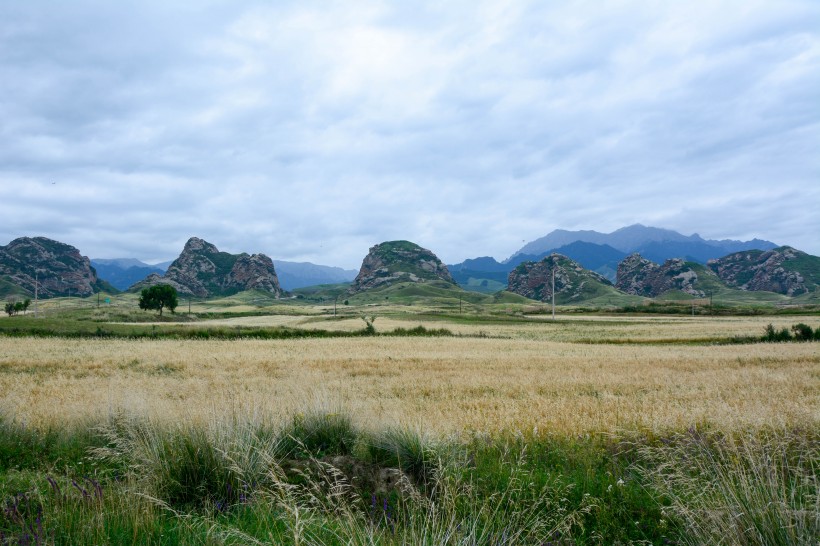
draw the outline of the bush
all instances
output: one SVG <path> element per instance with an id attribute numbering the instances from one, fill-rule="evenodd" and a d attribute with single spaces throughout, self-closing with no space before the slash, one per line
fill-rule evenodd
<path id="1" fill-rule="evenodd" d="M 794 324 L 791 329 L 794 333 L 794 339 L 797 341 L 811 341 L 814 337 L 814 333 L 811 327 L 803 323 Z"/>
<path id="2" fill-rule="evenodd" d="M 763 338 L 764 341 L 771 342 L 784 342 L 793 340 L 791 334 L 790 336 L 789 330 L 785 327 L 778 331 L 774 328 L 772 324 L 769 324 L 766 328 L 766 332 Z"/>

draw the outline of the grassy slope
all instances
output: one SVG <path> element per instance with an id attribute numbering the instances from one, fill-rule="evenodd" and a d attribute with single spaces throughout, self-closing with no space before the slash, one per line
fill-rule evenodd
<path id="1" fill-rule="evenodd" d="M 21 287 L 12 282 L 10 278 L 6 276 L 0 276 L 0 298 L 5 299 L 12 298 L 10 299 L 32 297 L 34 296 Z"/>

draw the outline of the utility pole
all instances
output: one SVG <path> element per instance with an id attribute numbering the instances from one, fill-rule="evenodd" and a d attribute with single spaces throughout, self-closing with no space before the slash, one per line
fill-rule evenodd
<path id="1" fill-rule="evenodd" d="M 553 263 L 552 272 L 552 320 L 555 321 L 555 262 Z"/>

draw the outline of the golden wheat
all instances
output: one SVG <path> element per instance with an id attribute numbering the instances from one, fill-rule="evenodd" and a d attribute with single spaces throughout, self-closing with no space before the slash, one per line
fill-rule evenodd
<path id="1" fill-rule="evenodd" d="M 707 423 L 718 428 L 812 425 L 820 424 L 820 352 L 816 343 L 725 345 L 622 345 L 555 342 L 550 338 L 585 338 L 584 330 L 599 324 L 605 336 L 663 338 L 761 330 L 759 319 L 667 319 L 601 320 L 584 324 L 538 324 L 482 326 L 431 325 L 510 336 L 504 339 L 464 338 L 342 338 L 262 341 L 91 340 L 0 338 L 0 391 L 4 410 L 39 427 L 123 410 L 161 420 L 202 420 L 216 413 L 237 411 L 286 416 L 315 406 L 349 412 L 365 426 L 404 424 L 439 432 L 517 430 L 577 434 L 632 429 L 660 431 Z M 383 328 L 402 321 L 376 321 Z"/>

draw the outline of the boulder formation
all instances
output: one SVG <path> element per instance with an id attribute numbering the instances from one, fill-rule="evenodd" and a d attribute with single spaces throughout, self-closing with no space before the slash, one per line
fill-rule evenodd
<path id="1" fill-rule="evenodd" d="M 39 284 L 38 296 L 44 298 L 60 296 L 87 296 L 103 290 L 117 293 L 117 290 L 98 278 L 88 258 L 80 254 L 79 250 L 72 246 L 44 237 L 22 237 L 11 241 L 6 247 L 0 247 L 0 277 L 7 282 L 18 287 L 28 294 L 34 295 L 36 283 Z"/>
<path id="2" fill-rule="evenodd" d="M 552 300 L 552 286 L 553 270 L 555 274 L 555 291 L 556 301 L 563 303 L 579 302 L 590 297 L 598 295 L 604 290 L 612 290 L 611 284 L 606 278 L 599 274 L 585 269 L 575 261 L 561 254 L 554 253 L 537 262 L 529 261 L 524 262 L 515 267 L 508 275 L 508 290 L 531 299 L 547 302 Z"/>
<path id="3" fill-rule="evenodd" d="M 629 294 L 648 297 L 655 297 L 670 290 L 678 290 L 696 297 L 705 297 L 705 293 L 695 288 L 698 277 L 697 273 L 681 259 L 677 258 L 666 260 L 663 265 L 659 265 L 642 257 L 637 253 L 633 253 L 618 264 L 615 287 L 619 290 Z"/>
<path id="4" fill-rule="evenodd" d="M 142 281 L 131 287 L 129 291 L 138 291 L 146 287 L 158 284 L 168 284 L 174 287 L 178 293 L 203 298 L 228 295 L 247 290 L 260 290 L 272 293 L 279 298 L 282 292 L 272 260 L 264 254 L 249 255 L 245 253 L 236 255 L 220 251 L 213 244 L 193 236 L 187 242 L 181 254 L 169 267 L 164 275 L 152 274 Z"/>
<path id="5" fill-rule="evenodd" d="M 400 282 L 418 282 L 441 281 L 456 284 L 447 268 L 433 252 L 408 241 L 390 241 L 373 246 L 363 261 L 361 268 L 351 287 L 352 293 L 367 290 Z"/>
<path id="6" fill-rule="evenodd" d="M 762 251 L 751 250 L 734 253 L 719 259 L 710 260 L 707 265 L 727 285 L 741 290 L 774 292 L 790 296 L 796 296 L 816 289 L 820 281 L 820 259 L 785 245 L 774 250 Z"/>

